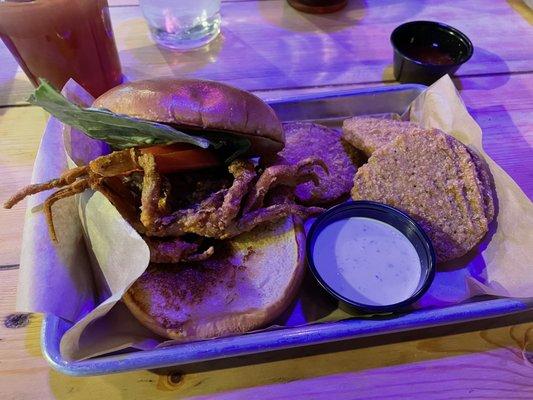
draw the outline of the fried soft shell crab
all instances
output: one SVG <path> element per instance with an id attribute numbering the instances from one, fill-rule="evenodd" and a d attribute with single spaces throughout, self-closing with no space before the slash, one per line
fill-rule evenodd
<path id="1" fill-rule="evenodd" d="M 261 171 L 250 157 L 270 154 L 283 148 L 284 138 L 280 124 L 271 108 L 253 95 L 218 83 L 201 81 L 174 81 L 164 83 L 156 80 L 129 84 L 112 90 L 96 100 L 95 106 L 104 108 L 118 114 L 171 125 L 192 136 L 209 132 L 208 138 L 218 135 L 224 138 L 224 145 L 236 138 L 249 141 L 247 151 L 224 166 L 221 154 L 212 149 L 203 149 L 188 143 L 142 147 L 131 147 L 96 158 L 87 165 L 68 170 L 58 178 L 45 183 L 31 185 L 18 192 L 3 205 L 10 208 L 27 196 L 49 189 L 58 188 L 44 203 L 43 207 L 50 229 L 52 239 L 57 240 L 53 224 L 52 205 L 59 200 L 90 189 L 102 192 L 119 211 L 124 218 L 141 234 L 151 249 L 151 262 L 162 263 L 204 260 L 214 254 L 216 241 L 232 238 L 261 224 L 291 215 L 306 217 L 322 212 L 323 208 L 303 206 L 294 203 L 291 188 L 309 180 L 318 186 L 317 168 L 329 172 L 323 161 L 316 157 L 307 158 L 294 165 L 273 165 Z M 226 103 L 226 111 L 216 109 Z M 179 193 L 172 193 L 175 186 L 180 187 Z M 188 196 L 193 201 L 183 201 Z"/>

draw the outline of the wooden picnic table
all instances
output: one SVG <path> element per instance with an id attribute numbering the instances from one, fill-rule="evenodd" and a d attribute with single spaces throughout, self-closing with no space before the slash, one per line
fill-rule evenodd
<path id="1" fill-rule="evenodd" d="M 395 26 L 410 20 L 436 20 L 452 25 L 467 34 L 475 45 L 474 57 L 459 70 L 454 80 L 468 108 L 484 131 L 483 143 L 487 152 L 520 186 L 529 198 L 533 198 L 533 13 L 521 0 L 419 0 L 350 0 L 347 9 L 327 16 L 302 14 L 289 7 L 285 0 L 238 0 L 222 2 L 222 35 L 207 47 L 188 53 L 175 53 L 162 50 L 153 45 L 136 0 L 109 0 L 113 25 L 124 73 L 132 80 L 158 76 L 196 77 L 223 81 L 254 92 L 267 100 L 302 93 L 395 84 L 391 68 L 392 52 L 388 37 Z M 533 368 L 526 350 L 533 351 L 533 312 L 412 332 L 407 332 L 199 364 L 158 373 L 143 371 L 87 378 L 74 378 L 60 374 L 49 367 L 40 352 L 40 315 L 14 316 L 18 268 L 24 209 L 20 206 L 10 211 L 0 210 L 0 399 L 174 399 L 195 396 L 219 399 L 343 398 L 358 399 L 533 399 Z M 0 49 L 0 202 L 30 181 L 33 160 L 48 117 L 45 112 L 25 102 L 33 88 L 3 44 Z"/>

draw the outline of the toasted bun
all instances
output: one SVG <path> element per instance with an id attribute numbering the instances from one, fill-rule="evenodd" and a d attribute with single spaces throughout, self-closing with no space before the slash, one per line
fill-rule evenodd
<path id="1" fill-rule="evenodd" d="M 172 124 L 191 129 L 229 132 L 247 137 L 252 143 L 251 152 L 255 155 L 272 154 L 282 149 L 284 145 L 284 134 L 280 123 L 272 108 L 259 98 L 248 92 L 218 82 L 203 80 L 166 78 L 125 83 L 110 90 L 95 100 L 93 106 L 108 109 L 113 112 L 153 121 Z"/>
<path id="2" fill-rule="evenodd" d="M 153 265 L 139 278 L 123 297 L 124 302 L 136 318 L 145 326 L 161 336 L 182 341 L 187 341 L 225 336 L 257 329 L 272 321 L 284 311 L 293 299 L 300 285 L 305 268 L 304 261 L 304 247 L 305 238 L 302 225 L 289 217 L 281 222 L 266 224 L 227 242 L 229 246 L 227 253 L 219 259 L 188 265 Z"/>

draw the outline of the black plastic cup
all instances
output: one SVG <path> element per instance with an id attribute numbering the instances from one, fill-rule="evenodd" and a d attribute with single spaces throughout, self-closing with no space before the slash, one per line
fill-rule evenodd
<path id="1" fill-rule="evenodd" d="M 392 33 L 390 38 L 394 53 L 393 67 L 395 79 L 404 83 L 420 83 L 428 85 L 434 82 L 446 74 L 454 74 L 462 64 L 469 60 L 473 53 L 473 45 L 466 35 L 452 27 L 441 23 L 429 21 L 413 21 L 398 26 Z"/>
<path id="2" fill-rule="evenodd" d="M 384 204 L 371 201 L 350 201 L 333 207 L 322 214 L 314 221 L 307 236 L 306 247 L 306 254 L 309 268 L 318 282 L 328 293 L 348 306 L 364 312 L 377 313 L 388 313 L 402 310 L 417 300 L 429 289 L 435 275 L 436 256 L 431 241 L 420 226 L 410 216 L 395 208 Z M 316 240 L 324 228 L 334 222 L 352 217 L 362 217 L 374 219 L 390 225 L 400 231 L 413 245 L 419 257 L 422 273 L 417 287 L 410 297 L 398 303 L 385 305 L 365 304 L 346 297 L 341 294 L 322 277 L 313 257 Z M 332 252 L 332 248 L 323 250 Z"/>

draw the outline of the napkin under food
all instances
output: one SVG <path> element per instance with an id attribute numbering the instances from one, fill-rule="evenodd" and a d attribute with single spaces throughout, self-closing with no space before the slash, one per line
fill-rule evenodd
<path id="1" fill-rule="evenodd" d="M 82 195 L 59 201 L 53 209 L 59 244 L 52 244 L 40 206 L 49 193 L 42 193 L 29 199 L 24 229 L 17 303 L 17 308 L 22 311 L 54 314 L 74 324 L 61 339 L 61 355 L 68 360 L 78 360 L 129 347 L 148 349 L 164 342 L 137 322 L 120 301 L 123 294 L 148 266 L 149 251 L 143 240 L 100 192 L 85 191 Z M 459 260 L 439 266 L 434 283 L 415 307 L 432 307 L 458 303 L 479 294 L 515 297 L 533 297 L 533 205 L 514 181 L 483 152 L 480 128 L 469 114 L 449 77 L 445 76 L 429 88 L 414 101 L 406 112 L 409 118 L 427 128 L 439 128 L 473 148 L 487 163 L 494 179 L 497 197 L 497 215 L 490 227 L 490 231 L 474 251 Z M 83 164 L 108 151 L 104 143 L 92 140 L 51 118 L 44 133 L 35 164 L 32 182 L 41 182 L 58 176 L 68 165 Z M 294 305 L 275 323 L 288 326 L 353 317 L 324 295 L 313 281 L 308 279 Z M 75 82 L 69 81 L 64 90 L 65 95 L 83 105 L 91 104 L 92 98 Z"/>

